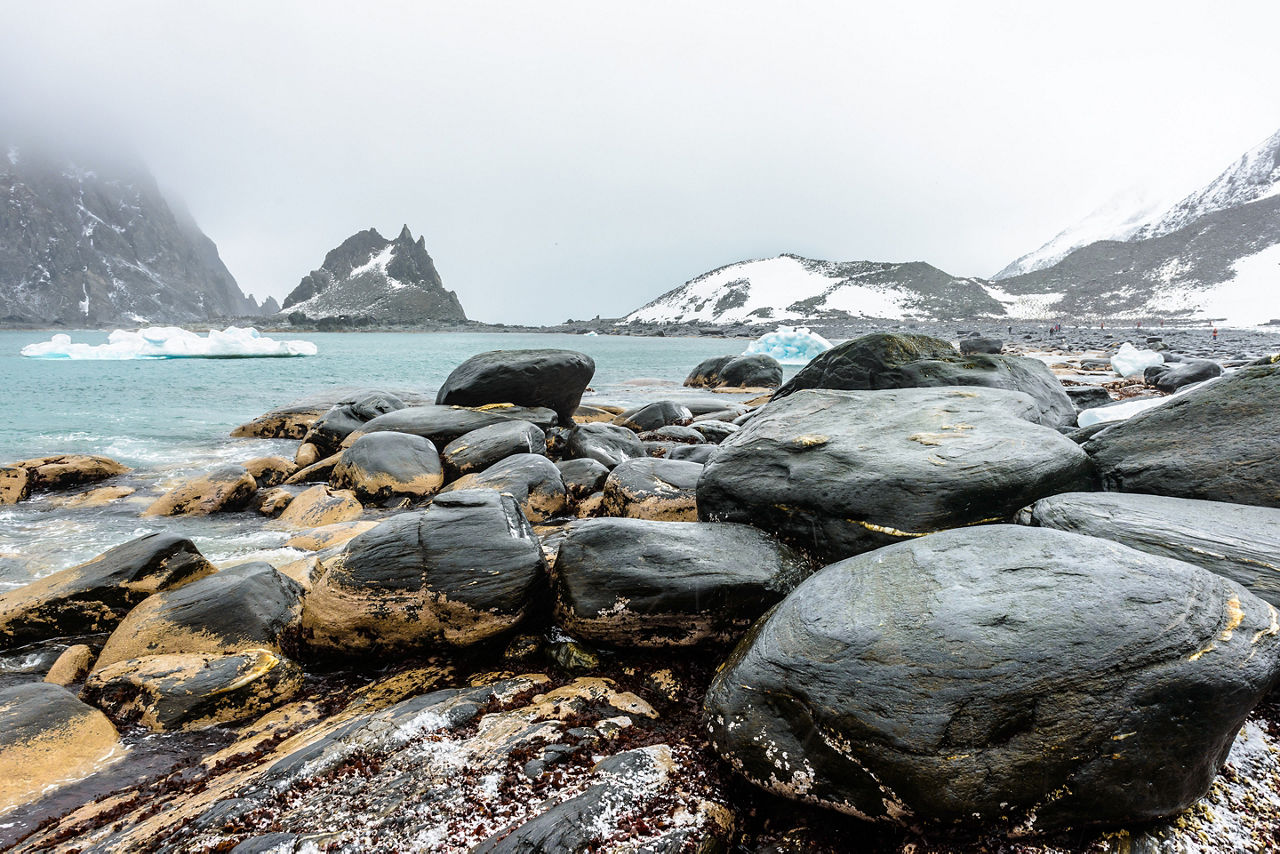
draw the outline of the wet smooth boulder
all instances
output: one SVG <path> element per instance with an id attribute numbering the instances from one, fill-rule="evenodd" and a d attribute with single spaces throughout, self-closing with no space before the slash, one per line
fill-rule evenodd
<path id="1" fill-rule="evenodd" d="M 0 466 L 0 505 L 12 505 L 24 500 L 30 495 L 30 475 L 27 470 L 16 466 Z"/>
<path id="2" fill-rule="evenodd" d="M 537 605 L 545 584 L 546 566 L 538 540 L 514 499 L 490 490 L 470 490 L 438 494 L 426 511 L 401 514 L 354 538 L 340 555 L 324 562 L 304 605 L 303 637 L 313 649 L 335 655 L 398 654 L 434 646 L 467 647 L 513 628 Z"/>
<path id="3" fill-rule="evenodd" d="M 116 662 L 153 655 L 198 653 L 232 654 L 251 649 L 266 649 L 281 655 L 281 639 L 297 629 L 301 611 L 302 586 L 265 563 L 257 562 L 224 569 L 174 591 L 154 594 L 135 607 L 108 638 L 95 665 L 95 673 Z"/>
<path id="4" fill-rule="evenodd" d="M 1184 563 L 1136 551 L 1106 540 L 1020 525 L 942 532 L 843 561 L 813 574 L 752 630 L 717 674 L 704 705 L 714 748 L 744 777 L 769 791 L 868 818 L 914 823 L 924 820 L 978 822 L 1009 818 L 1035 830 L 1139 822 L 1178 812 L 1200 799 L 1214 780 L 1247 713 L 1280 679 L 1280 626 L 1275 609 L 1232 581 Z"/>
<path id="5" fill-rule="evenodd" d="M 569 497 L 574 500 L 580 500 L 602 489 L 610 470 L 594 459 L 584 458 L 563 461 L 556 464 Z"/>
<path id="6" fill-rule="evenodd" d="M 1280 364 L 1243 368 L 1230 375 L 1192 390 L 1109 428 L 1088 440 L 1083 447 L 1092 457 L 1105 489 L 1276 507 L 1280 507 Z"/>
<path id="7" fill-rule="evenodd" d="M 922 335 L 903 333 L 876 333 L 847 341 L 817 356 L 772 395 L 775 401 L 805 389 L 863 390 L 971 386 L 1002 389 L 1026 393 L 1036 402 L 1036 422 L 1051 427 L 1074 426 L 1076 411 L 1060 383 L 1044 363 L 1036 359 L 978 353 L 962 355 L 946 341 Z"/>
<path id="8" fill-rule="evenodd" d="M 241 463 L 254 479 L 259 489 L 274 487 L 282 483 L 296 471 L 298 467 L 292 460 L 278 456 L 258 457 Z"/>
<path id="9" fill-rule="evenodd" d="M 696 488 L 704 467 L 696 462 L 646 458 L 625 461 L 612 470 L 603 487 L 602 509 L 606 515 L 639 519 L 694 522 L 698 517 Z"/>
<path id="10" fill-rule="evenodd" d="M 352 490 L 336 490 L 324 485 L 309 488 L 293 498 L 278 516 L 280 526 L 296 528 L 314 528 L 358 519 L 363 513 L 363 506 Z"/>
<path id="11" fill-rule="evenodd" d="M 295 696 L 303 688 L 304 676 L 298 665 L 267 649 L 252 649 L 228 655 L 194 654 L 165 654 L 125 660 L 94 671 L 86 681 L 83 691 L 84 698 L 105 711 L 117 724 L 140 724 L 154 731 L 194 730 L 256 718 Z"/>
<path id="12" fill-rule="evenodd" d="M 465 434 L 488 426 L 516 421 L 524 421 L 548 428 L 555 420 L 555 413 L 549 409 L 537 409 L 508 405 L 497 405 L 481 408 L 471 408 L 437 405 L 424 405 L 406 408 L 372 420 L 363 427 L 362 432 L 393 431 L 421 436 L 430 440 L 438 447 L 444 447 Z"/>
<path id="13" fill-rule="evenodd" d="M 180 484 L 152 503 L 144 512 L 143 516 L 202 516 L 220 512 L 228 512 L 242 509 L 249 504 L 257 490 L 257 481 L 242 465 L 223 465 L 205 474 Z"/>
<path id="14" fill-rule="evenodd" d="M 565 444 L 564 454 L 567 459 L 593 459 L 610 469 L 629 459 L 643 458 L 646 454 L 643 445 L 634 431 L 614 424 L 594 422 L 581 425 L 572 430 Z"/>
<path id="15" fill-rule="evenodd" d="M 468 359 L 452 371 L 437 393 L 436 404 L 467 406 L 480 406 L 497 403 L 508 403 L 530 407 L 545 407 L 555 411 L 561 426 L 572 426 L 572 417 L 595 370 L 594 359 L 580 352 L 558 349 L 531 349 L 527 350 L 500 350 L 481 353 Z"/>
<path id="16" fill-rule="evenodd" d="M 685 380 L 684 385 L 688 387 L 698 387 L 775 388 L 781 385 L 783 376 L 782 365 L 774 358 L 766 354 L 711 357 L 698 364 Z"/>
<path id="17" fill-rule="evenodd" d="M 758 529 L 739 524 L 670 522 L 629 519 L 594 519 L 574 524 L 561 541 L 556 561 L 555 604 L 558 623 L 574 636 L 592 642 L 630 648 L 679 647 L 734 640 L 805 577 L 811 568 L 801 555 Z"/>
<path id="18" fill-rule="evenodd" d="M 335 488 L 352 490 L 361 501 L 374 502 L 399 497 L 422 499 L 435 493 L 444 483 L 443 469 L 436 447 L 428 440 L 420 436 L 390 432 L 377 432 L 360 436 L 343 452 L 330 477 L 330 484 Z"/>
<path id="19" fill-rule="evenodd" d="M 524 515 L 531 523 L 540 523 L 565 512 L 567 497 L 565 485 L 557 466 L 543 455 L 525 453 L 512 455 L 478 473 L 463 476 L 446 487 L 448 492 L 478 489 L 490 489 L 512 496 L 518 503 Z"/>
<path id="20" fill-rule="evenodd" d="M 98 633 L 114 629 L 131 609 L 153 593 L 172 590 L 215 572 L 215 567 L 206 560 L 189 539 L 168 533 L 153 533 L 115 547 L 82 564 L 52 574 L 15 590 L 0 594 L 0 648 L 9 648 L 55 637 Z"/>
<path id="21" fill-rule="evenodd" d="M 382 415 L 405 408 L 406 404 L 399 397 L 380 391 L 365 391 L 341 400 L 314 422 L 303 438 L 304 443 L 316 446 L 322 456 L 333 454 L 349 435 L 364 428 L 366 423 Z"/>
<path id="22" fill-rule="evenodd" d="M 768 404 L 740 430 L 721 443 L 708 461 L 697 489 L 697 507 L 702 520 L 753 523 L 818 556 L 833 560 L 940 530 L 1011 518 L 1019 509 L 1043 496 L 1089 487 L 1089 460 L 1079 446 L 1054 430 L 1034 423 L 1038 408 L 1027 395 L 1003 390 L 942 388 L 875 391 L 803 390 Z"/>
<path id="23" fill-rule="evenodd" d="M 693 414 L 689 408 L 675 401 L 662 400 L 629 410 L 615 417 L 611 423 L 638 432 L 652 431 L 670 425 L 687 425 L 692 422 Z"/>
<path id="24" fill-rule="evenodd" d="M 1222 366 L 1213 361 L 1201 359 L 1193 359 L 1182 362 L 1166 363 L 1145 369 L 1143 377 L 1145 383 L 1154 386 L 1159 390 L 1170 394 L 1184 387 L 1221 376 L 1223 372 Z"/>
<path id="25" fill-rule="evenodd" d="M 465 434 L 446 445 L 442 452 L 442 459 L 446 474 L 451 480 L 467 474 L 481 471 L 509 456 L 517 454 L 546 454 L 546 434 L 540 427 L 527 421 L 514 420 L 483 427 Z"/>
<path id="26" fill-rule="evenodd" d="M 123 754 L 116 729 L 102 712 L 84 703 L 63 687 L 43 682 L 33 682 L 0 689 L 0 816 L 17 806 L 34 800 L 51 789 L 87 776 Z"/>
<path id="27" fill-rule="evenodd" d="M 14 463 L 13 466 L 27 470 L 29 477 L 29 486 L 32 491 L 65 489 L 74 486 L 98 482 L 131 471 L 128 467 L 108 457 L 97 455 L 64 454 L 26 460 Z"/>
<path id="28" fill-rule="evenodd" d="M 959 340 L 959 350 L 962 355 L 983 354 L 1001 354 L 1003 349 L 1003 341 L 995 338 L 980 336 L 974 336 Z"/>
<path id="29" fill-rule="evenodd" d="M 1239 504 L 1130 493 L 1067 493 L 1041 499 L 1017 515 L 1018 523 L 1057 529 L 1116 541 L 1145 552 L 1181 560 L 1232 579 L 1272 605 L 1280 606 L 1280 509 Z"/>

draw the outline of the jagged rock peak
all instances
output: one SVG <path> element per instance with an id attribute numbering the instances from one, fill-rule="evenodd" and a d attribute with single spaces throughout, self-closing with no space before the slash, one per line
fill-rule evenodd
<path id="1" fill-rule="evenodd" d="M 460 323 L 467 319 L 455 293 L 445 290 L 422 236 L 415 240 L 406 223 L 395 240 L 387 240 L 374 228 L 357 232 L 327 254 L 321 267 L 304 277 L 284 301 L 282 310 L 309 320 L 342 319 L 353 322 L 398 325 L 429 322 Z"/>
<path id="2" fill-rule="evenodd" d="M 163 196 L 146 167 L 132 156 L 63 151 L 22 141 L 0 140 L 0 245 L 0 321 L 75 324 L 126 324 L 191 321 L 256 314 L 258 305 L 244 296 L 219 256 L 216 247 L 181 206 Z"/>

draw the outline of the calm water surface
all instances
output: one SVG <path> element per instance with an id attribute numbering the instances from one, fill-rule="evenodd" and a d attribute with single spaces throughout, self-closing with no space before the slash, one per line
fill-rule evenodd
<path id="1" fill-rule="evenodd" d="M 337 387 L 361 386 L 432 393 L 458 363 L 476 353 L 497 349 L 562 347 L 580 350 L 596 359 L 597 372 L 583 403 L 633 404 L 662 397 L 709 396 L 679 386 L 684 377 L 704 357 L 741 352 L 746 341 L 716 339 L 461 333 L 316 333 L 272 334 L 277 338 L 301 338 L 318 344 L 317 357 L 265 359 L 87 361 L 23 359 L 18 354 L 23 345 L 48 339 L 50 332 L 0 331 L 0 372 L 8 397 L 7 417 L 0 425 L 0 463 L 58 453 L 98 453 L 112 457 L 135 469 L 127 483 L 140 489 L 137 498 L 99 509 L 69 510 L 57 508 L 45 495 L 0 511 L 0 591 L 88 558 L 131 537 L 163 528 L 187 533 L 214 562 L 262 558 L 279 565 L 300 554 L 281 547 L 288 534 L 271 528 L 257 514 L 243 513 L 205 519 L 139 519 L 139 511 L 160 489 L 216 464 L 271 454 L 293 455 L 297 442 L 229 438 L 231 428 L 298 397 Z M 74 332 L 72 340 L 105 343 L 106 332 Z"/>

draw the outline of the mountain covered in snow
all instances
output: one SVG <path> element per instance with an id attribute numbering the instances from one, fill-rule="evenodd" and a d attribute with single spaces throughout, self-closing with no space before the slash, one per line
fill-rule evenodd
<path id="1" fill-rule="evenodd" d="M 1125 241 L 1150 239 L 1173 233 L 1207 215 L 1280 195 L 1280 130 L 1273 135 L 1246 152 L 1209 184 L 1176 201 L 1156 198 L 1138 190 L 1126 191 L 1080 222 L 1058 234 L 1046 244 L 1012 262 L 992 277 L 998 280 L 1033 272 L 1053 266 L 1075 250 L 1099 241 Z"/>
<path id="2" fill-rule="evenodd" d="M 220 258 L 216 247 L 182 208 L 166 200 L 146 168 L 127 158 L 69 156 L 38 146 L 4 142 L 0 152 L 0 322 L 81 325 L 181 322 L 259 314 L 259 305 L 243 294 Z"/>
<path id="3" fill-rule="evenodd" d="M 425 246 L 425 237 L 420 237 L 415 241 L 406 225 L 394 240 L 387 240 L 372 228 L 356 233 L 326 255 L 321 267 L 304 277 L 285 299 L 281 311 L 293 317 L 301 315 L 307 320 L 340 319 L 347 322 L 365 322 L 378 324 L 463 323 L 467 318 L 455 293 L 444 289 L 441 278 Z"/>
<path id="4" fill-rule="evenodd" d="M 627 316 L 623 322 L 724 324 L 728 323 L 813 322 L 864 317 L 891 320 L 952 320 L 986 318 L 1073 322 L 1165 318 L 1248 326 L 1280 318 L 1280 132 L 1245 154 L 1209 184 L 1170 206 L 1131 194 L 1119 198 L 1085 222 L 1063 232 L 1052 241 L 1012 263 L 991 280 L 953 276 L 925 263 L 826 262 L 789 255 L 737 263 L 708 272 L 666 293 Z"/>
<path id="5" fill-rule="evenodd" d="M 1005 314 L 999 290 L 995 292 L 980 280 L 955 277 L 923 262 L 891 263 L 822 261 L 786 254 L 777 257 L 745 261 L 718 268 L 667 292 L 626 316 L 623 323 L 768 323 L 776 321 L 843 319 L 854 317 L 944 319 Z"/>

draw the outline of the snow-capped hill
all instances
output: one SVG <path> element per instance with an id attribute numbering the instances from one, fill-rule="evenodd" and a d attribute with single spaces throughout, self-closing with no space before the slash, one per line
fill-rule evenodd
<path id="1" fill-rule="evenodd" d="M 1183 199 L 1159 216 L 1146 223 L 1132 235 L 1135 240 L 1162 236 L 1177 230 L 1208 214 L 1280 195 L 1280 130 L 1249 151 L 1207 186 Z"/>
<path id="2" fill-rule="evenodd" d="M 217 249 L 182 208 L 167 201 L 146 169 L 136 162 L 97 156 L 90 159 L 6 141 L 6 156 L 0 159 L 0 321 L 78 325 L 151 322 L 181 322 L 258 314 L 257 302 L 243 295 L 218 255 Z"/>
<path id="3" fill-rule="evenodd" d="M 946 319 L 990 314 L 1003 315 L 1001 304 L 983 289 L 979 280 L 957 278 L 924 263 L 830 262 L 783 254 L 779 257 L 741 262 L 718 268 L 666 293 L 625 317 L 620 323 L 646 322 L 767 323 L 778 321 L 855 318 L 906 319 Z"/>
<path id="4" fill-rule="evenodd" d="M 1152 217 L 1165 211 L 1172 200 L 1164 197 L 1157 198 L 1135 187 L 1120 194 L 1076 224 L 1064 230 L 1039 248 L 1018 258 L 993 276 L 994 281 L 1004 279 L 1052 266 L 1080 247 L 1102 240 L 1124 241 L 1150 223 Z"/>
<path id="5" fill-rule="evenodd" d="M 358 232 L 327 254 L 321 267 L 307 275 L 285 299 L 281 311 L 291 315 L 300 314 L 311 320 L 330 318 L 396 325 L 429 322 L 460 323 L 467 320 L 455 293 L 446 290 L 421 237 L 415 241 L 406 225 L 394 240 L 385 239 L 374 229 Z"/>

